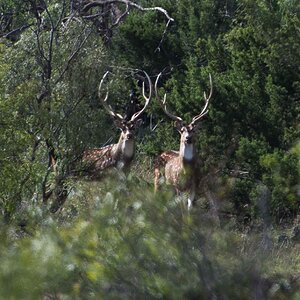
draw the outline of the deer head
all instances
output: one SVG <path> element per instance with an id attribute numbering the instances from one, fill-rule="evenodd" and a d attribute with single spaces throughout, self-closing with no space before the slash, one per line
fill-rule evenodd
<path id="1" fill-rule="evenodd" d="M 194 158 L 194 150 L 193 146 L 194 142 L 194 137 L 195 133 L 199 127 L 200 121 L 208 112 L 208 108 L 209 104 L 212 94 L 212 82 L 211 75 L 209 75 L 210 87 L 210 91 L 208 97 L 204 91 L 204 96 L 205 104 L 200 113 L 194 117 L 193 117 L 192 121 L 188 124 L 180 117 L 173 114 L 168 111 L 166 103 L 167 96 L 165 93 L 163 99 L 161 99 L 158 93 L 157 85 L 161 74 L 161 72 L 157 77 L 155 84 L 155 90 L 156 96 L 165 114 L 175 121 L 175 126 L 177 130 L 181 135 L 180 148 L 180 155 L 185 159 L 190 160 Z"/>
<path id="2" fill-rule="evenodd" d="M 114 120 L 116 127 L 120 129 L 121 133 L 120 140 L 125 141 L 129 141 L 134 139 L 136 130 L 140 125 L 142 120 L 138 118 L 145 110 L 149 105 L 152 93 L 152 85 L 151 80 L 148 74 L 144 71 L 146 77 L 149 85 L 149 94 L 150 95 L 146 96 L 145 89 L 145 84 L 143 81 L 142 93 L 145 100 L 145 103 L 142 109 L 134 113 L 129 120 L 125 117 L 118 113 L 115 113 L 112 108 L 107 102 L 109 92 L 107 91 L 104 99 L 101 94 L 102 85 L 107 76 L 108 76 L 109 72 L 107 71 L 104 75 L 100 82 L 98 91 L 98 95 L 101 102 L 103 106 L 109 114 Z"/>

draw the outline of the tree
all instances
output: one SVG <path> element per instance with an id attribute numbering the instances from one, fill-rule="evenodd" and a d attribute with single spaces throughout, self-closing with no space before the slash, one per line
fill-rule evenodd
<path id="1" fill-rule="evenodd" d="M 155 11 L 164 15 L 168 21 L 173 21 L 162 7 L 144 7 L 130 1 L 107 1 L 103 2 L 91 1 L 80 2 L 76 1 L 26 1 L 17 9 L 17 4 L 6 1 L 2 8 L 5 14 L 11 14 L 11 23 L 2 26 L 3 48 L 3 62 L 2 82 L 4 83 L 2 92 L 4 111 L 8 116 L 14 104 L 15 116 L 11 121 L 11 128 L 20 128 L 21 135 L 26 141 L 26 147 L 19 145 L 18 137 L 13 141 L 22 149 L 17 153 L 22 157 L 21 164 L 27 167 L 12 185 L 26 184 L 31 192 L 24 197 L 23 192 L 19 192 L 19 200 L 8 197 L 4 202 L 9 204 L 5 209 L 5 214 L 15 210 L 22 199 L 26 201 L 35 195 L 39 202 L 42 197 L 42 202 L 47 204 L 49 197 L 54 193 L 56 198 L 65 197 L 68 192 L 66 182 L 72 174 L 84 148 L 96 144 L 96 136 L 99 140 L 99 131 L 92 134 L 86 134 L 90 130 L 88 122 L 92 122 L 102 129 L 100 136 L 100 141 L 103 132 L 111 129 L 104 113 L 93 110 L 101 107 L 98 102 L 96 91 L 99 78 L 109 66 L 106 59 L 107 32 L 118 26 L 121 21 L 126 17 L 128 10 L 135 9 L 142 11 Z M 120 81 L 117 94 L 122 95 Z M 12 154 L 9 149 L 6 158 L 10 158 Z M 12 168 L 16 164 L 8 163 Z M 124 9 L 123 14 L 119 9 Z M 31 171 L 35 173 L 33 177 Z"/>

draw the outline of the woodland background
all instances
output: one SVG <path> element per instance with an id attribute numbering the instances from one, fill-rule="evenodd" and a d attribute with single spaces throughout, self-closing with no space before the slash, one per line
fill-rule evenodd
<path id="1" fill-rule="evenodd" d="M 142 7 L 129 6 L 128 13 L 121 15 L 127 8 L 123 1 L 0 0 L 0 208 L 0 299 L 157 299 L 300 299 L 300 219 L 299 215 L 300 135 L 299 115 L 300 109 L 300 2 L 295 0 L 150 0 L 132 1 Z M 213 95 L 209 112 L 197 135 L 197 150 L 201 161 L 206 193 L 199 195 L 196 208 L 187 216 L 166 186 L 157 196 L 153 194 L 153 160 L 161 151 L 179 148 L 179 135 L 154 99 L 145 114 L 137 138 L 137 154 L 129 178 L 121 184 L 110 177 L 98 182 L 72 179 L 72 169 L 84 149 L 102 146 L 109 141 L 117 141 L 119 133 L 97 98 L 98 83 L 107 69 L 116 75 L 110 87 L 110 103 L 119 111 L 127 111 L 131 92 L 135 93 L 137 105 L 142 103 L 140 82 L 133 77 L 141 70 L 145 70 L 154 82 L 157 75 L 163 72 L 160 88 L 168 94 L 170 110 L 190 121 L 203 106 L 203 92 L 209 89 L 209 73 L 213 79 Z M 69 198 L 56 213 L 50 212 L 62 182 L 68 187 Z M 158 6 L 166 10 L 172 21 L 162 11 L 138 9 Z M 52 169 L 51 158 L 57 158 L 57 169 Z M 45 197 L 50 188 L 54 191 L 52 197 Z"/>

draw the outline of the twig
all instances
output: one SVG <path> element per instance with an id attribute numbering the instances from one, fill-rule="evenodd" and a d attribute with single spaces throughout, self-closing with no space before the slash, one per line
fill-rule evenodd
<path id="1" fill-rule="evenodd" d="M 7 33 L 3 34 L 0 35 L 0 37 L 8 38 L 8 37 L 24 30 L 34 25 L 32 24 L 26 24 L 22 26 Z"/>

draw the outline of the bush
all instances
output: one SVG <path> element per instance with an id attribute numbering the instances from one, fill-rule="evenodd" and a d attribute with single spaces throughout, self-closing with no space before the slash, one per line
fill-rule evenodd
<path id="1" fill-rule="evenodd" d="M 159 298 L 180 299 L 250 299 L 256 293 L 267 294 L 271 285 L 275 284 L 277 279 L 271 279 L 274 274 L 273 265 L 277 266 L 276 272 L 282 271 L 279 252 L 273 255 L 266 248 L 261 235 L 246 236 L 238 232 L 213 226 L 212 220 L 198 208 L 188 214 L 169 192 L 155 196 L 143 181 L 133 178 L 127 182 L 112 182 L 105 184 L 81 184 L 70 198 L 69 203 L 60 214 L 59 218 L 52 217 L 41 211 L 37 214 L 32 214 L 31 218 L 43 218 L 24 238 L 15 237 L 16 231 L 11 227 L 2 228 L 0 254 L 3 262 L 0 266 L 0 294 L 7 299 L 37 299 L 47 295 L 61 299 L 155 299 Z M 76 209 L 78 202 L 88 200 L 90 208 L 72 218 L 64 219 L 62 215 L 67 215 L 69 208 Z M 284 269 L 288 273 L 300 267 L 299 254 L 292 257 L 284 255 L 284 261 L 293 260 L 290 270 Z M 267 261 L 265 254 L 269 255 Z"/>

